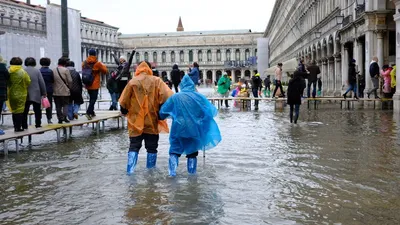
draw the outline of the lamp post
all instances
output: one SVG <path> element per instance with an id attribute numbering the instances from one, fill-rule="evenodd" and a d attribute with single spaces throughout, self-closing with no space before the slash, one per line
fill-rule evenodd
<path id="1" fill-rule="evenodd" d="M 61 18 L 62 36 L 62 56 L 68 58 L 69 58 L 69 49 L 68 30 L 68 9 L 67 0 L 61 0 Z"/>
<path id="2" fill-rule="evenodd" d="M 338 15 L 340 16 L 336 16 L 336 20 L 338 26 L 339 25 L 343 24 L 344 16 L 342 15 Z"/>

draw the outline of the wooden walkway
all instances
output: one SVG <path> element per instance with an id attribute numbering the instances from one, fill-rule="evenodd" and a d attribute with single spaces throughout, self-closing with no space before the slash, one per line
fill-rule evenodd
<path id="1" fill-rule="evenodd" d="M 19 152 L 19 145 L 22 141 L 24 137 L 28 137 L 29 144 L 31 144 L 33 135 L 38 135 L 43 134 L 50 131 L 55 131 L 57 135 L 57 141 L 61 143 L 61 129 L 63 132 L 66 141 L 71 136 L 73 128 L 74 127 L 92 124 L 98 136 L 100 134 L 100 130 L 105 131 L 105 121 L 112 119 L 117 119 L 118 127 L 119 129 L 120 119 L 122 127 L 124 127 L 124 119 L 119 112 L 98 113 L 92 120 L 87 120 L 86 117 L 71 121 L 70 123 L 47 125 L 39 129 L 33 128 L 35 127 L 30 127 L 26 130 L 22 132 L 15 132 L 14 129 L 5 130 L 5 135 L 0 135 L 0 143 L 3 143 L 4 154 L 8 156 L 8 143 L 11 141 L 15 141 L 16 151 Z M 69 130 L 69 132 L 66 131 Z"/>

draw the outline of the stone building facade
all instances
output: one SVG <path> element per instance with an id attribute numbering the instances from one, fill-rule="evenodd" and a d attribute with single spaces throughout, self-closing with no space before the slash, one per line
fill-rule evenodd
<path id="1" fill-rule="evenodd" d="M 348 66 L 351 59 L 356 59 L 358 69 L 365 80 L 365 93 L 373 87 L 369 73 L 369 64 L 374 56 L 378 56 L 380 66 L 387 64 L 394 64 L 396 60 L 396 43 L 400 40 L 398 34 L 396 35 L 396 26 L 393 16 L 395 12 L 395 6 L 391 0 L 304 0 L 300 1 L 276 0 L 272 16 L 263 36 L 270 38 L 270 66 L 295 58 L 307 61 L 316 60 L 322 71 L 323 89 L 324 94 L 330 96 L 340 96 L 347 87 L 348 71 Z"/>
<path id="2" fill-rule="evenodd" d="M 29 4 L 24 2 L 13 0 L 0 0 L 0 54 L 8 61 L 11 57 L 18 56 L 22 58 L 30 57 L 35 57 L 37 60 L 42 57 L 48 57 L 52 59 L 52 66 L 56 66 L 58 58 L 61 57 L 61 11 L 59 5 L 49 3 L 46 7 L 42 6 Z M 111 56 L 111 52 L 115 52 L 118 57 L 123 53 L 123 47 L 121 43 L 118 39 L 119 33 L 117 28 L 96 20 L 82 17 L 79 10 L 68 9 L 70 58 L 76 62 L 81 62 L 88 56 L 88 49 L 93 48 L 98 51 L 99 60 L 105 63 L 108 67 L 112 67 L 116 66 Z"/>
<path id="3" fill-rule="evenodd" d="M 162 75 L 170 77 L 170 72 L 174 64 L 177 64 L 181 70 L 187 71 L 190 63 L 198 62 L 201 72 L 201 78 L 206 82 L 214 82 L 226 71 L 231 75 L 234 82 L 241 78 L 250 77 L 257 68 L 255 61 L 249 62 L 257 56 L 257 38 L 262 37 L 262 33 L 254 33 L 249 30 L 204 31 L 192 32 L 183 31 L 182 21 L 179 18 L 177 32 L 120 35 L 120 39 L 124 47 L 124 54 L 128 57 L 132 49 L 136 47 L 137 51 L 134 60 L 135 63 L 145 60 L 149 61 L 159 70 Z"/>

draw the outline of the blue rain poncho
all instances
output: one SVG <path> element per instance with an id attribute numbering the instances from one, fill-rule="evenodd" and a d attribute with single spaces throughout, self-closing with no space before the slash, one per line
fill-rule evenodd
<path id="1" fill-rule="evenodd" d="M 163 105 L 160 110 L 160 119 L 165 119 L 170 116 L 173 120 L 170 135 L 170 153 L 189 155 L 200 150 L 208 150 L 217 146 L 221 139 L 220 131 L 217 124 L 214 119 L 218 112 L 216 108 L 201 94 L 195 91 L 195 85 L 192 80 L 188 75 L 185 75 L 180 84 L 181 92 L 173 95 Z"/>

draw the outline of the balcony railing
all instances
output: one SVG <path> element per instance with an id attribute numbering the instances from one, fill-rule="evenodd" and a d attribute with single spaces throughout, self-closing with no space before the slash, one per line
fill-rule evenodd
<path id="1" fill-rule="evenodd" d="M 40 23 L 37 21 L 23 20 L 19 18 L 10 17 L 2 16 L 0 14 L 0 25 L 3 29 L 7 29 L 24 31 L 36 33 L 45 34 L 46 32 L 46 24 Z"/>
<path id="2" fill-rule="evenodd" d="M 364 13 L 365 11 L 365 4 L 359 6 L 355 9 L 356 13 L 356 19 L 360 18 Z"/>
<path id="3" fill-rule="evenodd" d="M 350 15 L 346 17 L 343 19 L 343 27 L 344 27 L 351 23 L 352 21 L 353 23 L 352 15 Z"/>

